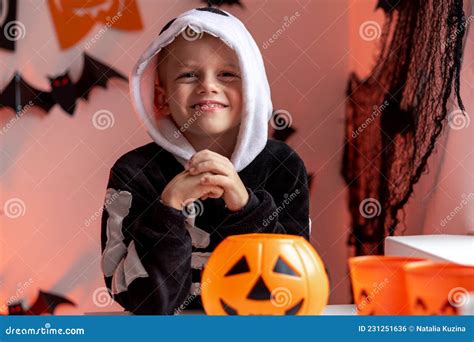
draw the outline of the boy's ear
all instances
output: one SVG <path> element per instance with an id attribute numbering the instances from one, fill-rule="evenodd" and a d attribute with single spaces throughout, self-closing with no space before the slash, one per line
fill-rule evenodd
<path id="1" fill-rule="evenodd" d="M 167 99 L 165 90 L 161 87 L 161 86 L 157 85 L 155 86 L 154 101 L 155 109 L 158 114 L 165 115 L 170 115 L 171 113 Z"/>

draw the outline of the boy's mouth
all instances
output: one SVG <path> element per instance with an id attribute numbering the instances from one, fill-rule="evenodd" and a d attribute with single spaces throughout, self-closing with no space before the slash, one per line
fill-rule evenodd
<path id="1" fill-rule="evenodd" d="M 220 102 L 216 101 L 201 101 L 191 106 L 191 108 L 195 110 L 196 111 L 213 112 L 228 107 L 228 106 Z"/>

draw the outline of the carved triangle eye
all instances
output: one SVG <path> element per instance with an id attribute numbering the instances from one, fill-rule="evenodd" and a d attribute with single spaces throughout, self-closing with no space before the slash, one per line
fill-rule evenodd
<path id="1" fill-rule="evenodd" d="M 421 298 L 417 298 L 415 305 L 417 307 L 420 309 L 424 310 L 422 311 L 427 311 L 427 307 L 423 300 Z"/>
<path id="2" fill-rule="evenodd" d="M 237 261 L 233 267 L 225 274 L 225 277 L 240 274 L 250 272 L 250 268 L 249 267 L 246 259 L 244 255 L 242 258 Z"/>
<path id="3" fill-rule="evenodd" d="M 442 305 L 441 312 L 442 314 L 446 314 L 447 312 L 451 311 L 452 314 L 457 315 L 458 311 L 457 307 L 453 306 L 449 301 L 448 299 L 443 306 Z"/>
<path id="4" fill-rule="evenodd" d="M 280 257 L 279 257 L 273 269 L 273 272 L 283 274 L 289 275 L 297 277 L 300 277 L 300 274 L 296 272 L 293 268 L 291 268 L 285 260 Z"/>
<path id="5" fill-rule="evenodd" d="M 369 297 L 368 292 L 363 289 L 362 289 L 359 296 L 359 300 L 362 301 L 367 301 L 369 304 L 371 301 L 371 297 Z"/>

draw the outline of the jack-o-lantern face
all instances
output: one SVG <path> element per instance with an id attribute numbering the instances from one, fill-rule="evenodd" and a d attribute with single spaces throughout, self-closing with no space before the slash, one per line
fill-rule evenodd
<path id="1" fill-rule="evenodd" d="M 427 304 L 423 298 L 418 297 L 416 300 L 412 310 L 413 315 L 458 315 L 458 308 L 452 304 L 449 300 L 445 300 L 443 304 L 442 302 L 439 308 L 432 308 Z"/>
<path id="2" fill-rule="evenodd" d="M 263 301 L 274 301 L 278 300 L 276 291 L 271 291 L 266 284 L 263 278 L 260 276 L 250 290 L 246 297 L 248 300 Z M 284 274 L 296 277 L 302 277 L 299 273 L 292 269 L 283 258 L 279 257 L 273 269 L 274 273 Z M 251 272 L 249 267 L 245 255 L 225 274 L 225 277 L 233 276 L 244 273 Z M 304 298 L 297 303 L 295 305 L 284 311 L 285 315 L 294 315 L 298 313 L 302 306 L 304 301 Z M 223 300 L 223 299 L 219 299 L 225 312 L 229 315 L 237 315 L 238 311 Z"/>
<path id="3" fill-rule="evenodd" d="M 319 314 L 327 303 L 329 291 L 328 281 L 324 267 L 318 255 L 307 241 L 300 237 L 290 235 L 270 234 L 248 234 L 228 237 L 215 250 L 211 256 L 202 276 L 202 297 L 205 310 L 208 314 L 233 315 L 276 315 Z"/>
<path id="4" fill-rule="evenodd" d="M 414 315 L 459 315 L 462 310 L 462 306 L 467 303 L 469 292 L 474 292 L 474 266 L 460 265 L 452 263 L 429 261 L 425 261 L 412 264 L 405 266 L 406 282 L 408 290 L 410 313 Z"/>

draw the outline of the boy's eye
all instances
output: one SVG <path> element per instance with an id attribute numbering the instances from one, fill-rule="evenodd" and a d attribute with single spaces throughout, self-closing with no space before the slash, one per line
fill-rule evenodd
<path id="1" fill-rule="evenodd" d="M 229 72 L 225 71 L 227 72 L 221 72 L 219 75 L 219 77 L 225 81 L 233 81 L 238 79 L 239 77 L 239 75 L 233 72 Z"/>
<path id="2" fill-rule="evenodd" d="M 223 72 L 222 71 L 221 76 L 226 77 L 238 77 L 235 73 L 231 72 Z"/>
<path id="3" fill-rule="evenodd" d="M 193 78 L 198 77 L 197 73 L 193 72 L 187 72 L 182 74 L 177 78 Z"/>

